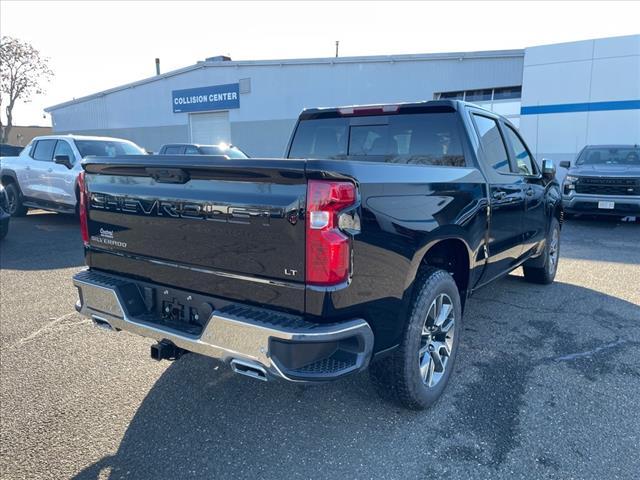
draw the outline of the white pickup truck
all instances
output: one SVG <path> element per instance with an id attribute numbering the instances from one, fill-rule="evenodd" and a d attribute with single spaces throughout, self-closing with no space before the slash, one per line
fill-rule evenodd
<path id="1" fill-rule="evenodd" d="M 18 156 L 0 158 L 0 178 L 8 196 L 9 212 L 12 216 L 21 216 L 26 214 L 29 208 L 36 208 L 64 213 L 76 213 L 78 201 L 77 178 L 81 170 L 80 161 L 87 156 L 105 156 L 112 157 L 126 155 L 144 155 L 145 151 L 134 143 L 127 140 L 105 137 L 97 137 L 70 135 L 37 136 L 26 146 Z"/>

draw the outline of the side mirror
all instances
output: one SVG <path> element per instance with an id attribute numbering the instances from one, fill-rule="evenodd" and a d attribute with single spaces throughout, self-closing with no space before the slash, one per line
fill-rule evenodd
<path id="1" fill-rule="evenodd" d="M 552 179 L 555 178 L 556 172 L 556 168 L 554 163 L 553 160 L 549 159 L 543 159 L 542 162 L 542 176 L 548 179 Z"/>
<path id="2" fill-rule="evenodd" d="M 71 162 L 70 157 L 67 155 L 56 155 L 54 159 L 54 163 L 66 166 L 70 170 L 73 166 Z"/>
<path id="3" fill-rule="evenodd" d="M 570 169 L 570 161 L 562 161 L 559 163 L 560 167 L 568 169 L 569 167 Z"/>

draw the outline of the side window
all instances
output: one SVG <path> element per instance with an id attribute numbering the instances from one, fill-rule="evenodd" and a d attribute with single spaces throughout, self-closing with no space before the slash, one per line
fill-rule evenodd
<path id="1" fill-rule="evenodd" d="M 200 153 L 197 147 L 188 145 L 190 146 L 188 146 L 185 147 L 185 151 L 184 153 L 188 155 L 196 155 L 200 154 Z"/>
<path id="2" fill-rule="evenodd" d="M 75 156 L 71 147 L 68 142 L 62 140 L 58 140 L 54 151 L 53 158 L 60 155 L 64 155 L 68 156 L 71 162 L 74 163 L 75 161 Z"/>
<path id="3" fill-rule="evenodd" d="M 509 160 L 504 142 L 497 123 L 494 119 L 473 113 L 473 117 L 476 124 L 482 147 L 490 167 L 500 173 L 511 173 Z"/>
<path id="4" fill-rule="evenodd" d="M 27 144 L 21 153 L 21 155 L 26 153 L 29 157 L 33 157 L 33 152 L 34 152 L 37 141 L 33 140 L 28 144 Z"/>
<path id="5" fill-rule="evenodd" d="M 516 132 L 508 125 L 506 125 L 506 134 L 512 147 L 512 153 L 516 161 L 517 172 L 523 175 L 534 175 L 536 172 L 533 166 L 533 161 L 525 145 Z"/>
<path id="6" fill-rule="evenodd" d="M 52 161 L 53 157 L 53 152 L 56 144 L 56 140 L 52 139 L 48 139 L 44 140 L 39 140 L 32 151 L 32 156 L 35 160 L 46 161 Z"/>
<path id="7" fill-rule="evenodd" d="M 167 146 L 165 150 L 164 154 L 168 155 L 172 155 L 181 154 L 182 146 Z"/>

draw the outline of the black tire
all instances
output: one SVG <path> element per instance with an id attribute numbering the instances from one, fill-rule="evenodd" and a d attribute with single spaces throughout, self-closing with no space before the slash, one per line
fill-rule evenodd
<path id="1" fill-rule="evenodd" d="M 5 186 L 5 190 L 8 198 L 9 204 L 8 206 L 9 214 L 14 217 L 18 217 L 25 216 L 28 211 L 28 207 L 25 207 L 22 203 L 22 197 L 21 193 L 19 189 L 15 183 L 10 183 Z"/>
<path id="2" fill-rule="evenodd" d="M 524 277 L 526 281 L 539 284 L 550 284 L 554 281 L 560 256 L 560 225 L 556 217 L 552 218 L 548 236 L 545 245 L 544 251 L 539 259 L 534 259 L 534 263 L 523 265 Z"/>
<path id="3" fill-rule="evenodd" d="M 374 384 L 382 396 L 390 399 L 406 408 L 418 410 L 427 408 L 435 404 L 444 391 L 454 366 L 462 327 L 461 320 L 462 316 L 461 305 L 458 289 L 451 275 L 445 271 L 429 267 L 421 270 L 416 281 L 416 290 L 400 345 L 391 355 L 371 364 L 370 375 Z M 426 332 L 429 322 L 435 328 L 434 322 L 430 321 L 433 305 L 439 298 L 443 299 L 441 305 L 450 305 L 450 311 L 453 316 L 447 331 Z M 437 344 L 450 333 L 452 338 L 448 345 L 449 355 L 444 355 L 447 347 L 440 347 L 435 351 L 429 348 L 433 344 Z M 441 359 L 440 366 L 443 372 L 436 372 L 435 353 Z M 425 380 L 424 371 L 420 366 L 429 361 Z M 440 325 L 448 325 L 448 317 Z M 434 368 L 430 377 L 431 364 Z M 437 381 L 433 383 L 437 373 Z M 420 351 L 426 351 L 421 356 Z"/>

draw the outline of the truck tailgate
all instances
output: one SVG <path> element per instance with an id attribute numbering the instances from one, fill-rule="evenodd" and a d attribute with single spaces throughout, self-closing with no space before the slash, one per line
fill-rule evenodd
<path id="1" fill-rule="evenodd" d="M 85 182 L 88 194 L 89 266 L 106 269 L 112 264 L 115 270 L 173 286 L 238 300 L 279 305 L 286 289 L 286 308 L 304 309 L 305 231 L 304 212 L 306 197 L 305 161 L 299 160 L 229 160 L 224 157 L 131 156 L 105 159 L 93 158 L 85 161 Z M 187 269 L 191 275 L 180 274 Z"/>

